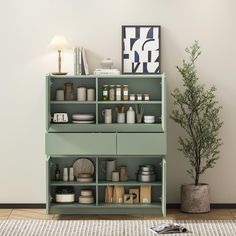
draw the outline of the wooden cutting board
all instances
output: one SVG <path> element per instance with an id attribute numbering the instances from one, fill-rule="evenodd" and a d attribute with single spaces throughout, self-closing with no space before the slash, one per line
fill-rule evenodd
<path id="1" fill-rule="evenodd" d="M 140 189 L 140 203 L 145 204 L 150 204 L 151 202 L 151 186 L 145 185 L 146 186 L 141 186 Z"/>
<path id="2" fill-rule="evenodd" d="M 88 159 L 84 158 L 79 158 L 81 159 L 76 160 L 73 165 L 74 170 L 74 174 L 77 179 L 79 176 L 79 174 L 88 174 L 93 175 L 94 171 L 94 165 L 92 161 Z"/>
<path id="3" fill-rule="evenodd" d="M 114 186 L 113 197 L 113 203 L 123 203 L 124 201 L 124 197 L 125 191 L 124 186 Z"/>
<path id="4" fill-rule="evenodd" d="M 113 203 L 113 186 L 106 186 L 105 193 L 105 203 Z"/>

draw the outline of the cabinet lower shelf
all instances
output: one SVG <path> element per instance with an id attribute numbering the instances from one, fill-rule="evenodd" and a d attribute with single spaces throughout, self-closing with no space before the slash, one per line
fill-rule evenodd
<path id="1" fill-rule="evenodd" d="M 104 203 L 92 204 L 80 204 L 76 203 L 70 204 L 60 204 L 52 203 L 50 207 L 49 212 L 51 214 L 104 214 L 123 214 L 121 215 L 128 214 L 157 214 L 161 213 L 162 209 L 161 204 L 160 202 L 154 202 L 150 204 L 108 204 Z"/>

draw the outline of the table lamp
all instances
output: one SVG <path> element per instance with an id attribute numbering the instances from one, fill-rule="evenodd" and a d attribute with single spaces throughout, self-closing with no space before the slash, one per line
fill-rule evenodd
<path id="1" fill-rule="evenodd" d="M 57 35 L 53 37 L 48 47 L 50 49 L 59 51 L 58 52 L 58 72 L 54 72 L 51 74 L 58 75 L 65 75 L 68 73 L 66 72 L 62 72 L 61 69 L 61 53 L 63 49 L 70 49 L 69 43 L 68 42 L 65 37 L 60 35 Z"/>

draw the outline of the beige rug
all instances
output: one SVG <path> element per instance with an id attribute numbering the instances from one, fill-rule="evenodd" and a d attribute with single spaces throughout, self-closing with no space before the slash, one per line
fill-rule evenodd
<path id="1" fill-rule="evenodd" d="M 190 231 L 189 233 L 175 234 L 170 235 L 199 236 L 236 236 L 236 221 L 231 220 L 211 221 L 178 221 L 166 220 L 168 221 L 160 220 L 76 220 L 65 221 L 45 220 L 2 220 L 0 223 L 0 236 L 71 236 L 147 236 L 159 235 L 149 231 L 149 228 L 163 222 L 173 222 L 178 223 L 186 227 Z"/>

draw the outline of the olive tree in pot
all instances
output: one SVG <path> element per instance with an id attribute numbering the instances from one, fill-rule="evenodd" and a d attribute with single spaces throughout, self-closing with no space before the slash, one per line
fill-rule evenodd
<path id="1" fill-rule="evenodd" d="M 185 49 L 189 57 L 188 61 L 183 60 L 182 66 L 176 68 L 182 77 L 183 87 L 183 91 L 177 88 L 173 91 L 172 96 L 174 100 L 174 109 L 169 117 L 184 129 L 185 133 L 185 137 L 179 137 L 180 148 L 179 149 L 188 160 L 191 167 L 187 171 L 194 181 L 194 184 L 181 185 L 181 209 L 183 212 L 196 213 L 210 212 L 209 188 L 209 184 L 201 183 L 199 182 L 199 178 L 208 168 L 212 168 L 214 167 L 219 156 L 219 148 L 222 144 L 222 140 L 218 136 L 219 131 L 223 123 L 220 121 L 219 114 L 222 108 L 216 99 L 215 94 L 216 88 L 213 86 L 207 90 L 204 85 L 200 85 L 196 70 L 195 63 L 201 52 L 197 41 L 190 47 Z"/>

